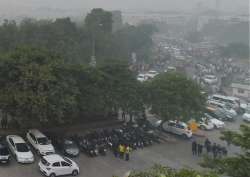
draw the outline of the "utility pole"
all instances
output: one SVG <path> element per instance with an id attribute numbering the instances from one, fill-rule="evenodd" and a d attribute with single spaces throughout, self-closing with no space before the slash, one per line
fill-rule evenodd
<path id="1" fill-rule="evenodd" d="M 95 46 L 95 41 L 94 32 L 92 32 L 92 54 L 90 62 L 90 66 L 95 67 L 96 67 L 96 61 Z"/>

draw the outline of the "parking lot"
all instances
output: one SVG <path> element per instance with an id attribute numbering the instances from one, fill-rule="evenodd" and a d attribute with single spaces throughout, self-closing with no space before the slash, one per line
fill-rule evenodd
<path id="1" fill-rule="evenodd" d="M 182 139 L 173 135 L 166 134 L 164 137 L 170 137 L 165 139 L 161 144 L 155 144 L 152 146 L 139 150 L 133 151 L 131 155 L 131 160 L 128 162 L 121 159 L 116 159 L 110 151 L 106 156 L 101 156 L 93 158 L 88 157 L 84 154 L 81 154 L 78 158 L 72 159 L 77 162 L 80 167 L 80 177 L 112 177 L 113 175 L 117 175 L 122 177 L 125 173 L 131 170 L 138 170 L 147 168 L 157 163 L 175 168 L 189 167 L 197 169 L 201 169 L 198 163 L 203 159 L 200 157 L 193 157 L 191 153 L 191 141 Z M 15 160 L 12 157 L 11 163 L 7 165 L 0 165 L 0 176 L 3 177 L 39 177 L 43 175 L 39 171 L 37 163 L 40 158 L 36 157 L 36 162 L 32 164 L 28 165 L 17 164 Z M 221 142 L 219 139 L 220 135 L 220 130 L 214 130 L 208 131 L 201 132 L 213 142 L 219 143 L 224 146 L 226 146 L 225 142 Z M 226 129 L 233 130 L 238 130 L 239 126 L 242 122 L 241 118 L 239 117 L 236 122 L 226 122 Z M 229 154 L 232 153 L 239 152 L 239 148 L 232 146 L 228 148 Z M 200 141 L 204 141 L 204 137 L 193 137 Z"/>

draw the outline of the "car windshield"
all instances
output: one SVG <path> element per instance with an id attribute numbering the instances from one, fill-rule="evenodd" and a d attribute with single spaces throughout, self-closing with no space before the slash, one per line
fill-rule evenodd
<path id="1" fill-rule="evenodd" d="M 41 158 L 41 163 L 46 166 L 49 166 L 51 164 L 44 159 L 45 158 Z"/>
<path id="2" fill-rule="evenodd" d="M 9 152 L 7 148 L 5 147 L 0 147 L 0 155 L 9 155 Z"/>
<path id="3" fill-rule="evenodd" d="M 37 138 L 38 143 L 41 145 L 48 145 L 49 143 L 48 138 L 46 137 L 40 137 L 42 138 Z"/>
<path id="4" fill-rule="evenodd" d="M 16 146 L 17 151 L 20 152 L 29 152 L 29 150 L 28 146 L 24 143 L 17 143 Z"/>

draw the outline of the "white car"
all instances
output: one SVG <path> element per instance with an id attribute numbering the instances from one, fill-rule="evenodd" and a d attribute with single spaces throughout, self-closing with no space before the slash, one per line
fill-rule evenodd
<path id="1" fill-rule="evenodd" d="M 250 122 L 250 110 L 248 110 L 242 115 L 242 119 L 247 122 Z"/>
<path id="2" fill-rule="evenodd" d="M 26 142 L 24 141 L 22 137 L 15 135 L 8 135 L 6 138 L 7 143 L 11 152 L 14 156 L 16 159 L 18 163 L 32 163 L 34 162 L 34 158 L 33 154 L 30 149 Z"/>
<path id="3" fill-rule="evenodd" d="M 140 74 L 137 76 L 137 80 L 141 82 L 143 82 L 147 80 L 147 76 L 144 74 Z"/>
<path id="4" fill-rule="evenodd" d="M 147 77 L 151 79 L 158 75 L 159 73 L 157 71 L 151 70 L 149 71 L 144 75 Z"/>
<path id="5" fill-rule="evenodd" d="M 47 155 L 42 157 L 38 165 L 40 170 L 45 176 L 52 177 L 60 176 L 65 175 L 71 175 L 76 176 L 80 173 L 78 165 L 75 162 L 68 158 L 55 154 L 50 154 L 52 155 Z"/>
<path id="6" fill-rule="evenodd" d="M 32 145 L 39 155 L 46 155 L 55 153 L 55 150 L 50 141 L 47 137 L 38 130 L 36 129 L 32 129 L 28 131 L 26 135 L 27 139 L 31 145 Z"/>
<path id="7" fill-rule="evenodd" d="M 224 128 L 225 127 L 225 123 L 224 122 L 217 119 L 213 117 L 206 113 L 205 112 L 205 116 L 214 126 L 214 128 Z"/>
<path id="8" fill-rule="evenodd" d="M 191 138 L 192 136 L 192 131 L 188 128 L 187 124 L 183 122 L 171 121 L 166 121 L 168 122 L 164 122 L 162 125 L 163 130 L 167 132 L 182 136 L 182 137 L 187 138 Z"/>
<path id="9" fill-rule="evenodd" d="M 214 75 L 206 75 L 203 77 L 203 81 L 207 84 L 216 84 L 218 81 L 217 77 Z"/>
<path id="10" fill-rule="evenodd" d="M 214 124 L 211 122 L 212 121 L 206 118 L 202 118 L 200 122 L 198 124 L 199 128 L 203 130 L 211 130 L 214 128 Z"/>

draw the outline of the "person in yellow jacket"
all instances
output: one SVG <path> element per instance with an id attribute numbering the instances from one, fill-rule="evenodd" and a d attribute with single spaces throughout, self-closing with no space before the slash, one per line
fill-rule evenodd
<path id="1" fill-rule="evenodd" d="M 120 158 L 123 159 L 124 158 L 125 148 L 126 150 L 125 145 L 121 144 L 120 144 L 118 148 L 119 148 L 119 150 Z"/>

